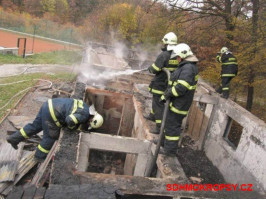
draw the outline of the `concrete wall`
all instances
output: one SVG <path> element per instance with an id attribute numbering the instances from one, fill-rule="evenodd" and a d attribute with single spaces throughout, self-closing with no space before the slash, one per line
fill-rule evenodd
<path id="1" fill-rule="evenodd" d="M 228 183 L 249 184 L 253 184 L 253 189 L 257 188 L 261 191 L 266 191 L 266 127 L 265 123 L 237 104 L 230 100 L 220 99 L 218 104 L 215 107 L 212 120 L 204 147 L 206 154 L 213 163 L 221 172 Z M 228 119 L 228 116 L 240 124 L 243 128 L 240 141 L 236 149 L 231 146 L 225 141 L 223 137 L 226 127 Z"/>
<path id="2" fill-rule="evenodd" d="M 7 55 L 5 54 L 13 55 L 17 55 L 18 57 L 18 48 L 16 47 L 14 48 L 1 48 L 0 50 L 0 54 L 2 54 Z"/>

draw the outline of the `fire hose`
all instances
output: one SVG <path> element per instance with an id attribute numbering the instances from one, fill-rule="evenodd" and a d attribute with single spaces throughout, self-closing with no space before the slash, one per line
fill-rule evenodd
<path id="1" fill-rule="evenodd" d="M 169 110 L 169 106 L 170 100 L 168 99 L 165 104 L 164 107 L 164 109 L 162 121 L 161 125 L 160 130 L 158 141 L 156 145 L 156 147 L 154 155 L 150 164 L 148 167 L 148 169 L 145 176 L 148 177 L 150 177 L 156 163 L 158 156 L 161 144 L 164 134 L 164 128 L 167 115 Z M 170 72 L 166 69 L 163 68 L 162 70 L 167 74 L 168 82 L 170 79 Z"/>

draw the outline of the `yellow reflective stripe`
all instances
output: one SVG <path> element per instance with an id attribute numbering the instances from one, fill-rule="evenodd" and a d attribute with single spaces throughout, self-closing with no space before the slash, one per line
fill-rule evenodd
<path id="1" fill-rule="evenodd" d="M 174 65 L 178 65 L 179 64 L 178 60 L 169 60 L 169 62 L 167 63 Z"/>
<path id="2" fill-rule="evenodd" d="M 154 64 L 152 64 L 152 67 L 157 71 L 161 71 L 161 69 Z"/>
<path id="3" fill-rule="evenodd" d="M 71 113 L 72 113 L 72 114 L 76 112 L 77 108 L 77 104 L 78 102 L 75 98 L 73 104 L 73 109 Z"/>
<path id="4" fill-rule="evenodd" d="M 173 83 L 173 82 L 169 80 L 168 83 L 168 85 L 172 85 Z"/>
<path id="5" fill-rule="evenodd" d="M 149 90 L 151 93 L 160 94 L 164 94 L 164 91 L 157 90 L 149 88 Z"/>
<path id="6" fill-rule="evenodd" d="M 163 100 L 165 100 L 165 96 L 163 94 L 160 99 Z"/>
<path id="7" fill-rule="evenodd" d="M 219 56 L 216 56 L 217 61 L 220 62 L 221 62 L 221 56 L 217 55 Z"/>
<path id="8" fill-rule="evenodd" d="M 198 81 L 199 75 L 196 75 L 195 77 L 195 81 Z"/>
<path id="9" fill-rule="evenodd" d="M 165 67 L 165 69 L 170 70 L 168 71 L 172 71 L 171 72 L 176 70 L 176 68 L 171 68 Z"/>
<path id="10" fill-rule="evenodd" d="M 169 136 L 165 135 L 165 139 L 172 141 L 176 141 L 179 140 L 180 137 L 178 136 Z"/>
<path id="11" fill-rule="evenodd" d="M 229 61 L 236 61 L 236 58 L 229 58 Z"/>
<path id="12" fill-rule="evenodd" d="M 154 112 L 152 108 L 150 113 L 153 114 L 154 114 Z"/>
<path id="13" fill-rule="evenodd" d="M 78 124 L 78 120 L 76 118 L 72 113 L 71 115 L 69 115 L 75 124 Z"/>
<path id="14" fill-rule="evenodd" d="M 224 87 L 226 88 L 222 88 L 222 90 L 229 90 L 229 87 Z"/>
<path id="15" fill-rule="evenodd" d="M 191 87 L 190 84 L 183 80 L 177 80 L 177 83 L 181 84 L 189 89 Z"/>
<path id="16" fill-rule="evenodd" d="M 236 64 L 237 65 L 239 63 L 235 62 L 228 62 L 226 63 L 222 63 L 222 65 L 227 65 Z"/>
<path id="17" fill-rule="evenodd" d="M 58 127 L 62 127 L 60 123 L 57 119 L 55 115 L 52 103 L 52 101 L 50 98 L 48 101 L 48 105 L 51 116 L 55 123 Z"/>
<path id="18" fill-rule="evenodd" d="M 79 125 L 78 129 L 76 130 L 82 131 L 82 125 Z"/>
<path id="19" fill-rule="evenodd" d="M 67 127 L 70 129 L 72 129 L 76 127 L 75 125 L 71 127 L 69 126 Z"/>
<path id="20" fill-rule="evenodd" d="M 178 94 L 174 86 L 173 85 L 171 92 L 172 90 L 172 92 L 174 96 L 178 96 Z"/>
<path id="21" fill-rule="evenodd" d="M 83 109 L 84 108 L 83 105 L 83 101 L 82 100 L 78 100 L 78 107 Z"/>
<path id="22" fill-rule="evenodd" d="M 181 84 L 186 87 L 190 90 L 196 89 L 196 85 L 192 86 L 190 84 L 183 80 L 178 80 L 177 83 Z"/>
<path id="23" fill-rule="evenodd" d="M 234 74 L 223 74 L 220 76 L 225 77 L 234 77 L 236 75 Z"/>
<path id="24" fill-rule="evenodd" d="M 188 111 L 182 111 L 176 108 L 172 105 L 172 101 L 170 104 L 170 110 L 178 114 L 187 115 Z"/>
<path id="25" fill-rule="evenodd" d="M 71 113 L 71 115 L 69 115 L 75 124 L 78 124 L 78 121 L 74 115 L 73 115 L 76 111 L 78 107 L 78 106 L 83 108 L 83 102 L 80 100 L 78 100 L 74 99 L 73 105 L 73 109 Z M 71 129 L 75 127 L 75 126 L 71 127 L 68 128 L 72 128 Z"/>
<path id="26" fill-rule="evenodd" d="M 163 122 L 161 121 L 163 120 L 157 120 L 154 122 L 159 123 Z"/>
<path id="27" fill-rule="evenodd" d="M 38 148 L 39 150 L 44 153 L 48 154 L 50 150 L 48 150 L 44 149 L 39 143 Z"/>
<path id="28" fill-rule="evenodd" d="M 26 133 L 22 127 L 20 130 L 21 135 L 26 139 L 28 139 L 29 138 L 27 134 Z"/>

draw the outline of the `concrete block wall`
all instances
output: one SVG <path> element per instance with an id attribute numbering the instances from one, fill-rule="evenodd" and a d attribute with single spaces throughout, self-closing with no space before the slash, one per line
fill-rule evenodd
<path id="1" fill-rule="evenodd" d="M 7 55 L 5 54 L 14 55 L 18 56 L 18 48 L 16 47 L 14 48 L 1 48 L 0 50 L 0 54 Z"/>
<path id="2" fill-rule="evenodd" d="M 261 120 L 231 100 L 227 100 L 220 98 L 218 103 L 215 107 L 210 127 L 206 139 L 204 147 L 207 156 L 220 171 L 228 183 L 249 184 L 253 184 L 253 189 L 256 189 L 265 193 L 266 189 L 266 124 Z M 228 120 L 228 116 L 238 123 L 243 127 L 241 138 L 236 149 L 231 146 L 225 141 L 223 137 Z"/>

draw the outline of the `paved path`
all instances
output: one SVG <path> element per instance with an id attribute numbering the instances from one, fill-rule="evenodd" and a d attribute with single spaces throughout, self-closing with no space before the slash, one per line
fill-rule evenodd
<path id="1" fill-rule="evenodd" d="M 73 68 L 76 71 L 78 67 L 78 65 L 74 65 L 70 66 L 66 65 L 61 65 L 43 64 L 3 64 L 5 65 L 0 65 L 0 78 L 8 76 L 18 75 L 24 73 L 36 73 L 40 72 L 47 73 L 69 72 L 72 72 Z"/>

